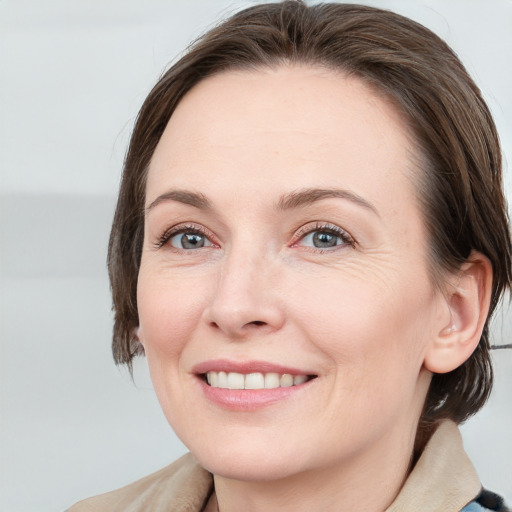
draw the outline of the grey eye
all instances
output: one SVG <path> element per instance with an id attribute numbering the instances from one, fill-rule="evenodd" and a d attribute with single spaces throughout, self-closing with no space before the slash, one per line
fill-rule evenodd
<path id="1" fill-rule="evenodd" d="M 314 248 L 326 249 L 340 245 L 345 243 L 340 236 L 334 233 L 327 231 L 316 230 L 306 235 L 302 240 L 301 245 L 316 247 Z"/>
<path id="2" fill-rule="evenodd" d="M 320 248 L 326 248 L 336 246 L 341 241 L 338 236 L 331 233 L 321 232 L 315 232 L 313 235 L 313 246 Z"/>
<path id="3" fill-rule="evenodd" d="M 175 235 L 170 238 L 170 245 L 174 247 L 179 249 L 192 250 L 210 246 L 212 245 L 210 241 L 206 236 L 201 233 L 197 232 L 187 231 L 189 232 L 182 232 Z"/>

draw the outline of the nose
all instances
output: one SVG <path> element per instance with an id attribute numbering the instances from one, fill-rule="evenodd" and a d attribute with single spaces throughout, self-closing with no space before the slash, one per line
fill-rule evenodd
<path id="1" fill-rule="evenodd" d="M 215 289 L 205 313 L 207 321 L 211 327 L 220 331 L 226 336 L 232 339 L 242 339 L 251 334 L 262 334 L 275 332 L 283 326 L 285 320 L 284 309 L 277 292 L 278 270 L 277 266 L 260 254 L 255 254 L 248 250 L 230 253 L 221 265 L 217 278 Z"/>

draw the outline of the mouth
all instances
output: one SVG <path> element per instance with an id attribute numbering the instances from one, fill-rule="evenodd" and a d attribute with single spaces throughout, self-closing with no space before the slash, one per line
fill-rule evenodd
<path id="1" fill-rule="evenodd" d="M 294 368 L 263 361 L 238 361 L 218 359 L 203 362 L 195 366 L 192 371 L 200 385 L 203 394 L 210 403 L 230 411 L 247 412 L 260 410 L 277 403 L 283 403 L 287 398 L 306 391 L 310 386 L 311 381 L 319 376 L 304 369 Z"/>
<path id="2" fill-rule="evenodd" d="M 220 371 L 209 371 L 200 375 L 200 376 L 210 387 L 233 390 L 259 390 L 268 389 L 287 388 L 301 385 L 315 378 L 315 375 L 297 374 L 270 372 L 264 373 L 260 372 L 244 373 Z"/>

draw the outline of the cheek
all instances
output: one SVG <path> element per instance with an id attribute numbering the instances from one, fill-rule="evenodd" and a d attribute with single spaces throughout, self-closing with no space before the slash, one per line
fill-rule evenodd
<path id="1" fill-rule="evenodd" d="M 433 303 L 428 277 L 408 279 L 390 272 L 385 280 L 370 276 L 363 277 L 341 273 L 331 280 L 304 280 L 296 299 L 296 308 L 302 329 L 308 332 L 315 344 L 347 378 L 343 379 L 344 385 L 354 390 L 370 389 L 377 393 L 384 387 L 399 386 L 401 380 L 415 379 L 421 368 L 424 348 L 431 335 Z"/>
<path id="2" fill-rule="evenodd" d="M 143 345 L 154 389 L 166 418 L 175 431 L 180 435 L 180 418 L 186 417 L 185 412 L 194 405 L 189 403 L 186 387 L 189 376 L 183 365 L 193 332 L 197 328 L 203 309 L 204 294 L 200 293 L 200 283 L 189 280 L 180 280 L 160 272 L 145 268 L 142 264 L 138 282 L 137 294 L 139 319 L 139 339 Z"/>
<path id="3" fill-rule="evenodd" d="M 204 287 L 204 283 L 194 282 L 194 280 L 183 283 L 175 278 L 164 274 L 160 275 L 145 270 L 142 265 L 139 275 L 137 291 L 137 302 L 139 317 L 139 338 L 144 347 L 149 362 L 157 357 L 161 362 L 174 360 L 176 364 L 190 334 L 198 324 L 203 308 L 204 294 L 200 293 Z"/>

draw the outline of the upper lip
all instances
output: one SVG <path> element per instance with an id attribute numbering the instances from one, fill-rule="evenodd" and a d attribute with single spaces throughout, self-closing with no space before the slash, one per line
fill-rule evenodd
<path id="1" fill-rule="evenodd" d="M 244 374 L 255 373 L 272 373 L 298 375 L 315 375 L 314 373 L 300 369 L 264 361 L 233 361 L 225 359 L 203 361 L 192 368 L 192 373 L 199 374 L 205 374 L 211 371 L 218 372 L 223 371 L 227 373 L 231 372 Z"/>

